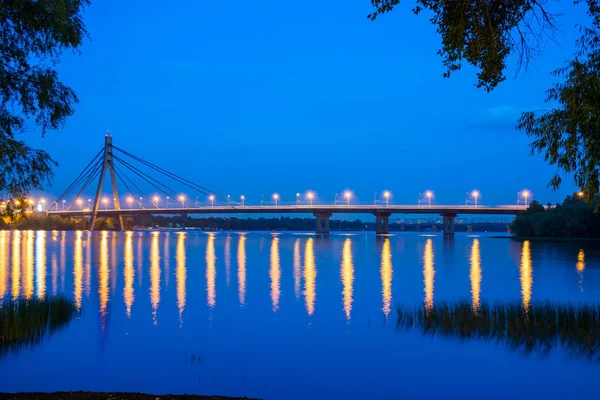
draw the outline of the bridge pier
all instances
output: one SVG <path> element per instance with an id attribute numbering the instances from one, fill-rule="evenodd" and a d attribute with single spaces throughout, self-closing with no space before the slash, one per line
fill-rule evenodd
<path id="1" fill-rule="evenodd" d="M 453 238 L 454 236 L 454 222 L 456 215 L 455 213 L 444 213 L 446 214 L 442 214 L 443 218 L 443 232 L 444 238 Z"/>
<path id="2" fill-rule="evenodd" d="M 332 213 L 314 213 L 314 215 L 316 219 L 316 231 L 317 235 L 329 235 L 330 228 L 330 224 L 329 224 Z"/>
<path id="3" fill-rule="evenodd" d="M 376 218 L 376 234 L 379 235 L 384 235 L 388 234 L 389 230 L 389 218 L 391 214 L 392 213 L 386 212 L 388 213 L 376 213 L 374 214 Z"/>

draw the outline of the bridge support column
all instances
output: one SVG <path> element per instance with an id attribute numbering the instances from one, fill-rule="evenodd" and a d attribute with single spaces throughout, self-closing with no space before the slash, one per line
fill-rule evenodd
<path id="1" fill-rule="evenodd" d="M 389 218 L 391 214 L 392 213 L 375 213 L 376 221 L 376 234 L 379 235 L 384 235 L 388 234 L 389 230 Z"/>
<path id="2" fill-rule="evenodd" d="M 117 182 L 113 162 L 113 154 L 112 137 L 106 134 L 102 169 L 99 182 L 94 200 L 90 230 L 95 230 L 95 225 L 97 217 L 106 171 L 108 170 L 110 175 L 113 194 L 114 207 L 117 212 L 121 209 L 119 196 L 117 188 Z M 122 215 L 119 212 L 117 215 L 117 230 L 124 230 Z M 79 197 L 78 193 L 77 197 Z"/>
<path id="3" fill-rule="evenodd" d="M 329 226 L 330 218 L 332 215 L 332 213 L 315 213 L 316 223 L 316 233 L 319 235 L 329 235 L 330 228 Z"/>
<path id="4" fill-rule="evenodd" d="M 453 238 L 454 236 L 454 222 L 456 214 L 446 213 L 447 214 L 442 214 L 443 218 L 443 230 L 444 238 Z"/>

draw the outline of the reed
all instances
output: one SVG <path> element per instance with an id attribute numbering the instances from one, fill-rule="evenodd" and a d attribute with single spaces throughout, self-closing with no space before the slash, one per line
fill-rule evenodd
<path id="1" fill-rule="evenodd" d="M 466 339 L 481 339 L 505 344 L 514 349 L 521 349 L 529 353 L 534 351 L 547 352 L 558 346 L 578 356 L 600 359 L 600 305 L 583 305 L 546 303 L 532 304 L 526 308 L 520 303 L 482 303 L 478 308 L 473 308 L 470 302 L 463 301 L 437 303 L 430 309 L 418 307 L 412 309 L 397 307 L 398 319 L 398 326 L 408 328 L 416 328 L 427 334 Z"/>
<path id="2" fill-rule="evenodd" d="M 41 299 L 24 299 L 20 298 L 13 301 L 6 301 L 0 304 L 0 356 L 20 349 L 25 346 L 32 345 L 40 342 L 47 336 L 66 326 L 76 311 L 73 302 L 63 297 Z"/>

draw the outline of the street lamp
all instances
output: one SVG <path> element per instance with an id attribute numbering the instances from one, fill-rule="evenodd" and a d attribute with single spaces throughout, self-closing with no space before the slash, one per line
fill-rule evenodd
<path id="1" fill-rule="evenodd" d="M 521 194 L 525 200 L 525 205 L 528 205 L 529 197 L 531 196 L 531 192 L 528 190 L 526 189 L 522 191 Z"/>
<path id="2" fill-rule="evenodd" d="M 243 195 L 240 197 L 241 201 L 243 207 L 244 206 L 245 198 L 245 196 Z"/>
<path id="3" fill-rule="evenodd" d="M 133 197 L 129 196 L 128 196 L 126 200 L 130 207 L 130 209 L 132 209 Z"/>
<path id="4" fill-rule="evenodd" d="M 278 206 L 279 195 L 276 193 L 277 194 L 273 194 L 273 198 L 275 202 L 275 206 Z"/>
<path id="5" fill-rule="evenodd" d="M 429 206 L 431 206 L 431 199 L 433 196 L 433 192 L 429 190 L 427 192 L 426 190 L 425 196 L 427 197 Z"/>
<path id="6" fill-rule="evenodd" d="M 297 205 L 299 205 L 300 199 L 300 193 L 296 193 L 296 201 Z"/>
<path id="7" fill-rule="evenodd" d="M 474 200 L 475 206 L 476 208 L 478 205 L 478 200 L 480 196 L 480 192 L 477 190 L 473 190 L 471 194 Z"/>
<path id="8" fill-rule="evenodd" d="M 143 202 L 142 204 L 143 197 L 140 197 L 139 200 L 140 209 L 144 208 L 143 207 Z"/>
<path id="9" fill-rule="evenodd" d="M 168 208 L 168 202 L 170 198 L 169 196 L 166 196 L 166 207 L 164 208 Z"/>
<path id="10" fill-rule="evenodd" d="M 62 200 L 62 210 L 64 211 L 65 210 L 65 206 L 66 200 Z"/>
<path id="11" fill-rule="evenodd" d="M 215 197 L 214 195 L 210 195 L 209 198 L 209 199 L 211 202 L 211 206 L 214 207 L 214 203 Z"/>
<path id="12" fill-rule="evenodd" d="M 389 205 L 389 199 L 391 196 L 391 195 L 390 191 L 387 190 L 383 192 L 384 197 L 386 200 L 386 207 L 390 206 Z"/>
<path id="13" fill-rule="evenodd" d="M 346 198 L 348 206 L 350 205 L 350 200 L 352 196 L 350 191 L 345 191 L 344 194 L 344 198 Z"/>
<path id="14" fill-rule="evenodd" d="M 227 205 L 230 205 L 230 196 L 228 193 L 227 198 Z"/>
<path id="15" fill-rule="evenodd" d="M 108 200 L 107 198 L 103 198 L 103 200 L 102 201 L 105 206 L 105 210 L 107 210 Z"/>
<path id="16" fill-rule="evenodd" d="M 308 192 L 307 195 L 307 197 L 311 206 L 312 206 L 313 202 L 314 194 L 313 192 Z"/>
<path id="17" fill-rule="evenodd" d="M 182 208 L 185 208 L 185 197 L 184 195 L 180 195 L 179 198 L 179 200 L 182 204 Z"/>
<path id="18" fill-rule="evenodd" d="M 583 191 L 579 191 L 577 194 L 580 199 L 583 198 L 584 194 L 584 193 Z"/>
<path id="19" fill-rule="evenodd" d="M 80 210 L 82 211 L 83 209 L 82 205 L 83 203 L 81 199 L 77 199 L 76 201 L 79 206 L 80 206 Z"/>
<path id="20" fill-rule="evenodd" d="M 157 209 L 158 207 L 159 209 L 159 198 L 158 196 L 154 196 L 153 199 L 154 203 Z"/>

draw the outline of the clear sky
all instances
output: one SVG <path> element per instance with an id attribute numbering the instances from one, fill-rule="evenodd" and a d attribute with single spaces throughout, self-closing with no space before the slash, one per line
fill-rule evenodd
<path id="1" fill-rule="evenodd" d="M 48 193 L 58 196 L 103 145 L 105 131 L 109 128 L 118 146 L 215 191 L 238 197 L 242 194 L 253 204 L 277 191 L 285 201 L 310 188 L 326 201 L 349 187 L 361 202 L 371 202 L 375 191 L 392 190 L 395 203 L 415 203 L 419 192 L 434 190 L 437 203 L 463 204 L 467 190 L 480 189 L 483 204 L 514 204 L 518 190 L 529 187 L 540 202 L 557 201 L 575 189 L 568 180 L 558 193 L 545 188 L 554 171 L 540 156 L 529 157 L 528 138 L 513 127 L 521 111 L 544 108 L 545 91 L 553 81 L 550 71 L 560 66 L 574 52 L 575 24 L 586 22 L 583 6 L 572 6 L 570 1 L 550 2 L 552 9 L 563 12 L 558 43 L 547 43 L 545 55 L 536 59 L 526 74 L 515 78 L 514 61 L 507 72 L 508 79 L 491 94 L 475 87 L 475 71 L 469 67 L 444 80 L 441 59 L 436 53 L 441 41 L 425 15 L 413 16 L 410 1 L 373 23 L 365 17 L 371 10 L 370 0 L 279 2 L 270 1 L 232 2 L 183 1 L 179 2 L 96 0 L 84 13 L 90 36 L 78 55 L 67 54 L 58 68 L 62 79 L 76 90 L 81 102 L 63 129 L 38 140 L 35 131 L 25 134 L 28 142 L 47 149 L 60 164 Z"/>

